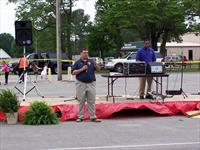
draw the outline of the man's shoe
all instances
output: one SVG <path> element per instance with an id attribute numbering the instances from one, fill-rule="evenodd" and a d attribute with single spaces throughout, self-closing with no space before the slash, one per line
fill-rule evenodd
<path id="1" fill-rule="evenodd" d="M 144 96 L 140 96 L 140 99 L 144 99 Z"/>
<path id="2" fill-rule="evenodd" d="M 79 118 L 75 121 L 78 123 L 83 122 L 83 119 L 81 118 Z"/>
<path id="3" fill-rule="evenodd" d="M 153 96 L 151 95 L 146 95 L 146 99 L 153 99 Z"/>
<path id="4" fill-rule="evenodd" d="M 92 122 L 101 122 L 101 120 L 94 118 L 89 120 Z"/>

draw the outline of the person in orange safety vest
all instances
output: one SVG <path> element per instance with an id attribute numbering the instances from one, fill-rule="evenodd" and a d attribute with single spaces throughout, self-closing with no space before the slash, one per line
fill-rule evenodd
<path id="1" fill-rule="evenodd" d="M 21 75 L 20 82 L 21 84 L 22 80 L 24 83 L 24 76 L 25 75 L 21 76 L 23 72 L 24 70 L 24 66 L 26 71 L 27 70 L 28 64 L 28 60 L 26 57 L 24 60 L 24 57 L 22 57 L 19 59 L 18 66 L 18 72 L 19 78 Z"/>

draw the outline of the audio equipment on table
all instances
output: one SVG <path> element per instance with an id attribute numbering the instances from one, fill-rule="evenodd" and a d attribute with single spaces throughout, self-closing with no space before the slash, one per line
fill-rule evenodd
<path id="1" fill-rule="evenodd" d="M 126 75 L 144 74 L 163 74 L 164 72 L 164 65 L 162 63 L 156 62 L 152 62 L 147 64 L 144 62 L 134 62 L 130 63 L 124 63 L 123 66 L 123 74 Z"/>
<path id="2" fill-rule="evenodd" d="M 136 62 L 132 63 L 124 63 L 123 66 L 123 74 L 125 75 L 129 75 L 142 74 L 146 74 L 146 63 L 144 62 Z"/>
<path id="3" fill-rule="evenodd" d="M 163 74 L 164 72 L 164 65 L 160 62 L 151 62 L 147 64 L 147 68 L 146 73 L 149 74 Z"/>

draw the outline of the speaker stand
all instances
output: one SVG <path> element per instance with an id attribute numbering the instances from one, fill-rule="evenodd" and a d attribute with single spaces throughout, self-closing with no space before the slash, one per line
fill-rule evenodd
<path id="1" fill-rule="evenodd" d="M 23 52 L 24 64 L 24 68 L 23 72 L 20 76 L 18 80 L 14 86 L 14 88 L 18 90 L 16 91 L 19 91 L 23 96 L 23 101 L 27 100 L 26 99 L 26 95 L 34 89 L 35 89 L 37 94 L 43 98 L 44 98 L 44 97 L 38 89 L 36 85 L 36 84 L 33 83 L 29 75 L 29 80 L 32 84 L 33 85 L 31 89 L 27 91 L 26 92 L 27 88 L 27 81 L 28 75 L 26 67 L 26 55 L 25 57 L 26 53 L 26 49 L 24 45 L 23 47 Z M 18 88 L 17 85 L 21 80 L 23 76 L 24 78 L 24 82 L 23 91 Z"/>
<path id="2" fill-rule="evenodd" d="M 181 63 L 181 87 L 180 87 L 180 91 L 183 96 L 184 99 L 189 96 L 184 92 L 184 90 L 183 90 L 183 60 L 182 60 L 182 63 Z M 183 56 L 182 56 L 183 57 Z M 183 59 L 183 58 L 182 59 Z"/>

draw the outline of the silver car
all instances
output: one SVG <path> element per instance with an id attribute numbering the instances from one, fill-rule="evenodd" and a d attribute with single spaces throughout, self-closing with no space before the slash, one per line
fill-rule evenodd
<path id="1" fill-rule="evenodd" d="M 136 62 L 136 53 L 138 52 L 129 52 L 128 54 L 121 58 L 116 59 L 112 59 L 105 64 L 105 69 L 107 69 L 113 71 L 122 73 L 123 71 L 123 64 L 126 63 L 131 63 Z M 163 57 L 162 56 L 159 52 L 155 52 L 156 58 L 156 62 L 161 62 L 163 61 Z"/>

